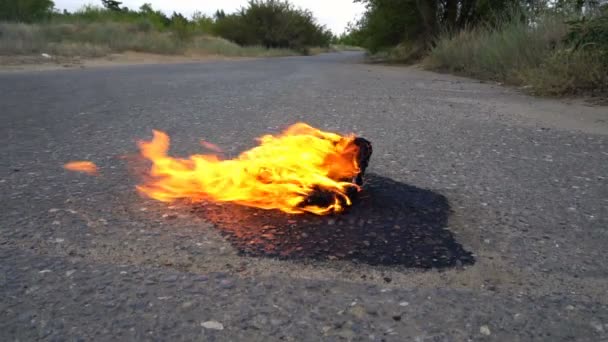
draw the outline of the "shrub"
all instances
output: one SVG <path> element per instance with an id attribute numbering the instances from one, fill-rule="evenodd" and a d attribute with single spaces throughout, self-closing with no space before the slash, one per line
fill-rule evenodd
<path id="1" fill-rule="evenodd" d="M 52 0 L 2 0 L 0 3 L 0 21 L 33 22 L 42 20 L 50 17 L 54 4 Z"/>
<path id="2" fill-rule="evenodd" d="M 471 30 L 461 31 L 453 35 L 448 33 L 443 34 L 437 41 L 435 46 L 431 51 L 425 62 L 428 67 L 498 81 L 517 82 L 515 73 L 523 68 L 532 67 L 539 65 L 552 54 L 553 50 L 559 47 L 561 39 L 567 31 L 567 26 L 560 17 L 552 16 L 546 16 L 539 19 L 532 25 L 523 20 L 512 20 L 503 22 L 498 27 L 480 26 Z"/>
<path id="3" fill-rule="evenodd" d="M 569 31 L 565 38 L 566 42 L 574 46 L 574 49 L 584 49 L 588 48 L 606 51 L 608 50 L 608 6 L 606 10 L 602 15 L 588 19 L 584 17 L 580 19 L 569 21 Z"/>
<path id="4" fill-rule="evenodd" d="M 312 46 L 328 46 L 333 36 L 330 31 L 316 22 L 311 12 L 306 10 L 296 9 L 288 1 L 272 0 L 250 0 L 247 7 L 234 14 L 226 15 L 218 15 L 216 19 L 215 32 L 220 36 L 242 45 L 260 45 L 270 48 L 289 48 L 303 51 Z"/>
<path id="5" fill-rule="evenodd" d="M 531 87 L 532 92 L 541 95 L 573 95 L 577 94 L 600 95 L 608 94 L 608 54 L 597 51 L 567 50 L 563 50 L 555 53 L 539 66 L 525 69 L 520 72 L 519 75 L 523 82 Z"/>
<path id="6" fill-rule="evenodd" d="M 425 61 L 426 67 L 518 85 L 525 85 L 533 93 L 543 95 L 598 94 L 608 94 L 608 46 L 607 42 L 608 22 L 605 15 L 588 19 L 579 19 L 569 22 L 562 15 L 546 14 L 534 21 L 508 20 L 495 28 L 484 26 L 450 35 L 441 36 Z"/>

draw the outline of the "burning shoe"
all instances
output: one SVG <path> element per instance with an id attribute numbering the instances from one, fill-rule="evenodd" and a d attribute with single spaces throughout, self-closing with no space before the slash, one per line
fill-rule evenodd
<path id="1" fill-rule="evenodd" d="M 309 213 L 322 215 L 340 212 L 351 206 L 363 183 L 363 177 L 372 153 L 370 141 L 351 135 L 345 136 L 319 130 L 303 123 L 296 123 L 278 135 L 266 135 L 259 138 L 259 145 L 242 153 L 234 159 L 222 159 L 216 154 L 199 154 L 184 158 L 175 158 L 168 155 L 170 140 L 166 132 L 154 131 L 153 140 L 139 142 L 141 156 L 151 164 L 143 183 L 137 186 L 138 191 L 151 198 L 162 201 L 188 200 L 194 202 L 231 202 L 246 206 L 264 209 L 277 209 L 290 214 Z M 68 170 L 97 174 L 97 167 L 91 162 L 71 162 L 63 166 Z"/>

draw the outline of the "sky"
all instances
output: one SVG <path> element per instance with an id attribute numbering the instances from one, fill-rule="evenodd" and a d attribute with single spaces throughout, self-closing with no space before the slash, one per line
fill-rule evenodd
<path id="1" fill-rule="evenodd" d="M 354 21 L 364 12 L 364 6 L 360 3 L 354 3 L 353 0 L 290 0 L 290 2 L 299 7 L 308 9 L 312 11 L 319 22 L 329 28 L 336 34 L 343 33 L 349 21 Z M 174 11 L 179 12 L 188 17 L 197 10 L 205 14 L 212 15 L 217 9 L 223 9 L 226 13 L 230 13 L 245 5 L 249 1 L 245 0 L 122 0 L 122 6 L 126 6 L 132 9 L 137 9 L 145 2 L 151 3 L 154 9 L 158 9 L 170 15 Z M 55 7 L 61 10 L 66 9 L 70 11 L 76 10 L 87 4 L 101 5 L 101 0 L 54 0 Z"/>

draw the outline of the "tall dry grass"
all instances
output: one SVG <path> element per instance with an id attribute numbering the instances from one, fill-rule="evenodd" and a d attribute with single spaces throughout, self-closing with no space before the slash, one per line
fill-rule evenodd
<path id="1" fill-rule="evenodd" d="M 15 23 L 0 23 L 0 55 L 28 55 L 44 53 L 60 56 L 73 57 L 97 57 L 120 52 L 131 51 L 173 55 L 177 54 L 192 53 L 200 54 L 244 57 L 296 55 L 296 52 L 286 49 L 268 49 L 261 47 L 242 47 L 224 39 L 203 34 L 196 35 L 187 39 L 180 38 L 174 32 L 153 30 L 139 23 L 130 23 L 106 21 L 98 22 L 48 23 L 31 24 Z"/>
<path id="2" fill-rule="evenodd" d="M 542 95 L 595 94 L 608 94 L 608 66 L 607 55 L 603 52 L 591 49 L 574 50 L 570 44 L 564 41 L 569 29 L 566 17 L 553 14 L 547 14 L 538 18 L 532 23 L 520 20 L 506 20 L 496 27 L 481 26 L 471 30 L 462 31 L 454 35 L 446 33 L 437 40 L 436 44 L 424 61 L 425 66 L 430 69 L 443 71 L 522 86 L 533 93 Z"/>

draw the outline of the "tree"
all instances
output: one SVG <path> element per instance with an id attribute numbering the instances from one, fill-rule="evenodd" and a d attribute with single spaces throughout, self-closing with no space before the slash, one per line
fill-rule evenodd
<path id="1" fill-rule="evenodd" d="M 43 20 L 49 18 L 54 7 L 53 1 L 49 0 L 0 0 L 0 21 L 9 21 L 32 22 Z"/>
<path id="2" fill-rule="evenodd" d="M 364 47 L 374 52 L 385 48 L 394 46 L 405 41 L 427 48 L 431 46 L 440 31 L 456 31 L 477 25 L 481 23 L 492 25 L 499 23 L 502 15 L 506 14 L 510 8 L 523 5 L 527 3 L 536 3 L 540 0 L 353 0 L 366 5 L 366 11 L 362 19 L 357 23 L 356 28 Z"/>
<path id="3" fill-rule="evenodd" d="M 121 6 L 122 2 L 115 0 L 101 0 L 102 3 L 105 8 L 112 11 L 117 11 L 117 12 L 121 11 L 121 9 L 120 4 Z"/>
<path id="4" fill-rule="evenodd" d="M 304 51 L 311 46 L 328 46 L 333 36 L 329 30 L 316 22 L 312 12 L 294 7 L 290 2 L 278 0 L 250 0 L 247 7 L 242 8 L 236 13 L 227 15 L 222 12 L 216 12 L 215 30 L 218 35 L 242 45 L 262 45 L 268 48 L 289 48 Z"/>
<path id="5" fill-rule="evenodd" d="M 216 10 L 215 15 L 214 13 L 214 18 L 217 19 L 222 19 L 226 17 L 226 14 L 224 10 Z"/>

